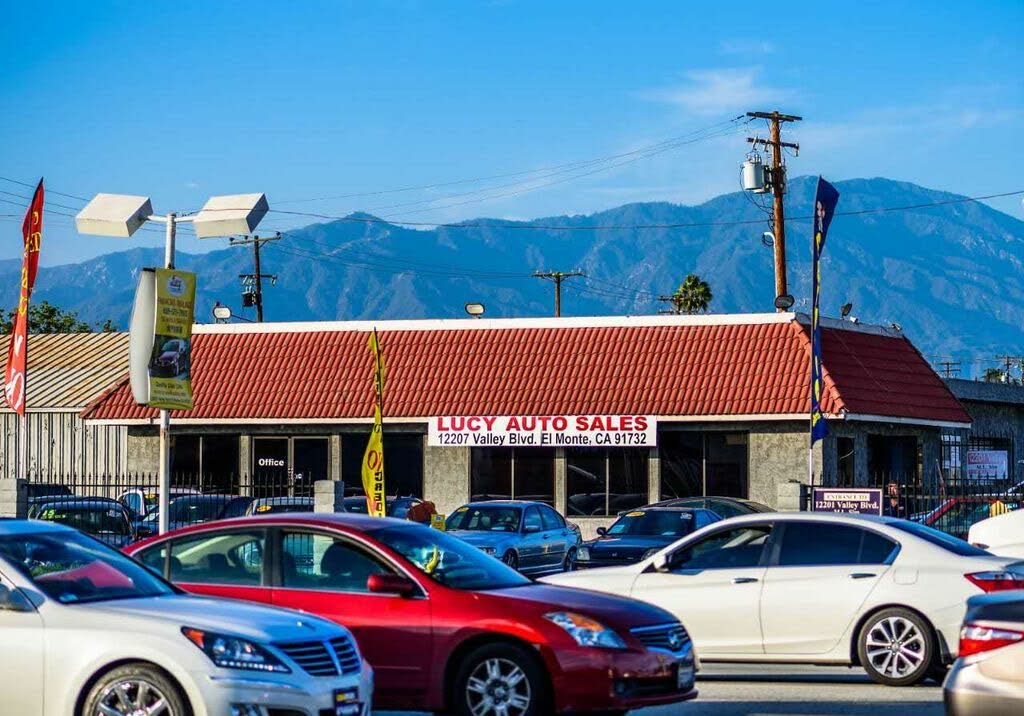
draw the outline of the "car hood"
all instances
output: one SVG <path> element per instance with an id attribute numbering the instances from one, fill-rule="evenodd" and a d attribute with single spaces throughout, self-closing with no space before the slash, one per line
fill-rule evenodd
<path id="1" fill-rule="evenodd" d="M 452 530 L 447 533 L 456 537 L 474 546 L 479 547 L 487 546 L 492 547 L 506 546 L 517 541 L 518 537 L 517 533 L 491 531 L 465 530 Z"/>
<path id="2" fill-rule="evenodd" d="M 680 539 L 680 537 L 655 535 L 609 535 L 589 542 L 585 544 L 589 549 L 592 557 L 608 557 L 613 554 L 625 558 L 639 557 L 651 548 L 662 548 Z"/>
<path id="3" fill-rule="evenodd" d="M 611 627 L 627 630 L 633 628 L 678 621 L 673 615 L 659 607 L 633 599 L 591 591 L 535 582 L 524 586 L 487 592 L 487 594 L 506 600 L 509 604 L 507 613 L 511 614 L 532 611 L 541 615 L 554 611 L 575 611 L 597 619 Z"/>
<path id="4" fill-rule="evenodd" d="M 159 621 L 182 627 L 186 626 L 266 642 L 336 638 L 341 630 L 336 624 L 303 613 L 242 602 L 184 595 L 171 595 L 160 597 L 78 604 L 68 609 L 99 612 L 109 617 L 126 620 Z"/>

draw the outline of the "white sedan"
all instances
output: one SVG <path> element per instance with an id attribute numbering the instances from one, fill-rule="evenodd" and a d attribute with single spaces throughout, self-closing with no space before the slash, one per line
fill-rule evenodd
<path id="1" fill-rule="evenodd" d="M 338 625 L 305 614 L 237 602 L 187 596 L 139 564 L 80 532 L 53 523 L 0 520 L 0 713 L 22 716 L 264 716 L 269 712 L 313 716 L 325 713 L 361 716 L 369 711 L 372 694 L 372 670 L 363 660 L 350 633 Z"/>
<path id="2" fill-rule="evenodd" d="M 766 662 L 824 664 L 861 664 L 875 681 L 890 685 L 909 685 L 941 673 L 955 657 L 966 598 L 976 594 L 1010 588 L 1024 588 L 1024 564 L 996 556 L 926 526 L 899 519 L 818 513 L 770 513 L 741 516 L 715 523 L 680 540 L 651 557 L 631 566 L 587 570 L 551 576 L 541 581 L 639 598 L 669 610 L 685 623 L 703 661 Z"/>
<path id="3" fill-rule="evenodd" d="M 968 541 L 973 544 L 998 555 L 1024 559 L 1024 508 L 991 517 L 973 524 L 969 530 Z"/>

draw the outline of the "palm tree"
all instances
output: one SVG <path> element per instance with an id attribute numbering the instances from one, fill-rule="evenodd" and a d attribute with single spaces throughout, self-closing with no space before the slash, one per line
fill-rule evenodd
<path id="1" fill-rule="evenodd" d="M 689 274 L 671 296 L 671 301 L 676 314 L 685 314 L 706 313 L 713 298 L 713 294 L 710 285 L 695 274 Z"/>

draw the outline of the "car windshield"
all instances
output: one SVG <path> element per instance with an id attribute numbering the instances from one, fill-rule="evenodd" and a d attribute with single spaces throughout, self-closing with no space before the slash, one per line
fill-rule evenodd
<path id="1" fill-rule="evenodd" d="M 889 525 L 902 531 L 913 535 L 960 556 L 984 556 L 990 553 L 978 548 L 965 541 L 930 527 L 906 520 L 892 520 Z"/>
<path id="2" fill-rule="evenodd" d="M 63 604 L 69 604 L 162 596 L 176 593 L 174 588 L 131 559 L 89 537 L 79 533 L 61 530 L 61 531 L 0 536 L 0 555 L 26 577 L 45 595 Z"/>
<path id="3" fill-rule="evenodd" d="M 496 505 L 473 505 L 459 508 L 449 517 L 446 523 L 447 529 L 454 530 L 514 532 L 518 531 L 522 512 L 520 508 L 516 507 Z"/>
<path id="4" fill-rule="evenodd" d="M 410 561 L 414 566 L 433 580 L 447 587 L 462 590 L 496 590 L 522 586 L 531 582 L 500 561 L 485 554 L 469 544 L 438 530 L 421 525 L 410 523 L 405 525 L 384 527 L 373 532 L 372 536 Z"/>
<path id="5" fill-rule="evenodd" d="M 609 535 L 669 536 L 683 536 L 693 531 L 694 517 L 692 512 L 669 510 L 654 510 L 642 511 L 638 510 L 624 514 L 607 530 Z"/>
<path id="6" fill-rule="evenodd" d="M 93 535 L 107 534 L 128 535 L 130 530 L 119 505 L 63 505 L 44 505 L 36 515 L 37 519 L 63 524 Z"/>

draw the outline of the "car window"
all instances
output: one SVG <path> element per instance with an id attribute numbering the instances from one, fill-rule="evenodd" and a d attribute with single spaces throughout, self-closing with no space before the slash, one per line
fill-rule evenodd
<path id="1" fill-rule="evenodd" d="M 165 572 L 166 565 L 167 543 L 162 543 L 145 549 L 133 555 L 133 558 L 158 575 L 165 577 L 167 576 Z"/>
<path id="2" fill-rule="evenodd" d="M 501 505 L 468 505 L 456 509 L 449 517 L 446 522 L 446 529 L 451 530 L 518 532 L 522 512 L 520 508 Z"/>
<path id="3" fill-rule="evenodd" d="M 123 503 L 132 511 L 137 514 L 142 514 L 142 499 L 137 493 L 130 493 L 122 498 Z"/>
<path id="4" fill-rule="evenodd" d="M 608 535 L 633 535 L 674 537 L 680 537 L 694 531 L 694 512 L 679 510 L 664 510 L 652 509 L 631 511 L 620 516 L 608 530 Z"/>
<path id="5" fill-rule="evenodd" d="M 530 507 L 525 511 L 524 520 L 524 531 L 527 532 L 539 531 L 543 529 L 543 525 L 538 507 Z"/>
<path id="6" fill-rule="evenodd" d="M 703 506 L 711 510 L 724 519 L 726 519 L 744 514 L 750 513 L 731 502 L 720 500 L 706 500 Z"/>
<path id="7" fill-rule="evenodd" d="M 565 529 L 566 526 L 564 521 L 561 516 L 550 507 L 545 506 L 539 508 L 545 530 L 558 530 Z"/>
<path id="8" fill-rule="evenodd" d="M 778 555 L 778 567 L 876 564 L 884 564 L 896 545 L 880 535 L 853 526 L 830 523 L 802 522 L 789 522 L 785 526 Z"/>
<path id="9" fill-rule="evenodd" d="M 939 531 L 930 527 L 906 520 L 893 520 L 887 525 L 913 535 L 934 545 L 960 556 L 985 556 L 991 553 L 973 546 L 965 541 Z"/>
<path id="10" fill-rule="evenodd" d="M 688 547 L 672 554 L 669 565 L 672 571 L 756 567 L 761 563 L 763 551 L 773 528 L 767 525 L 758 525 L 741 527 L 716 532 Z"/>
<path id="11" fill-rule="evenodd" d="M 263 583 L 264 532 L 260 531 L 229 531 L 184 538 L 172 541 L 169 562 L 169 577 L 172 581 L 190 583 L 258 586 Z"/>
<path id="12" fill-rule="evenodd" d="M 700 529 L 716 521 L 718 521 L 709 512 L 701 510 L 696 511 L 695 524 L 695 529 Z"/>
<path id="13" fill-rule="evenodd" d="M 288 588 L 349 592 L 368 592 L 367 581 L 370 575 L 393 572 L 364 550 L 343 540 L 323 534 L 304 532 L 285 532 L 282 539 L 281 586 Z"/>
<path id="14" fill-rule="evenodd" d="M 42 507 L 36 514 L 37 519 L 63 524 L 93 535 L 118 535 L 125 536 L 131 534 L 131 528 L 120 505 L 114 503 L 83 506 L 56 503 Z"/>

